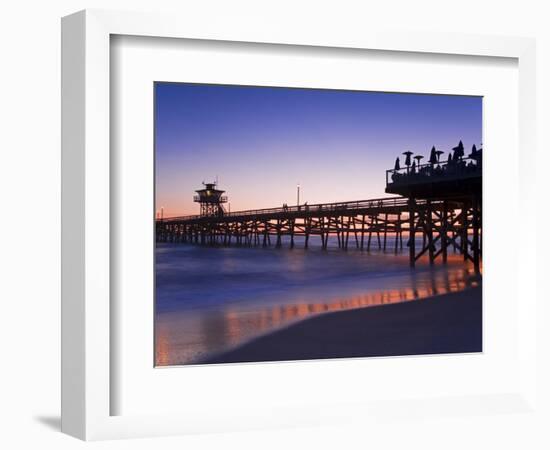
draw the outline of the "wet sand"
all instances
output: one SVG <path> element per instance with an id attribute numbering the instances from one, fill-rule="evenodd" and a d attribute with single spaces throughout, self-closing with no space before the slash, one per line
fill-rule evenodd
<path id="1" fill-rule="evenodd" d="M 429 354 L 482 352 L 482 291 L 480 286 L 453 293 L 445 294 L 409 302 L 328 313 L 313 317 L 253 340 L 227 352 L 198 361 L 198 364 L 296 360 Z"/>

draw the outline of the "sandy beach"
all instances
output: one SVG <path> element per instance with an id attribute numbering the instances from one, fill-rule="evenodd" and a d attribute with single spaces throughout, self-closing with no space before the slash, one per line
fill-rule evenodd
<path id="1" fill-rule="evenodd" d="M 225 363 L 263 361 L 275 361 L 378 356 L 391 356 L 421 354 L 466 353 L 482 351 L 482 290 L 479 286 L 454 293 L 450 293 L 410 302 L 329 313 L 313 317 L 248 342 L 237 348 L 218 355 L 207 358 L 197 363 Z"/>

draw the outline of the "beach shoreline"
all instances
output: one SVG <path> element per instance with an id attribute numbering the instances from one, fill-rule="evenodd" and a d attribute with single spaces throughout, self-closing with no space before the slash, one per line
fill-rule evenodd
<path id="1" fill-rule="evenodd" d="M 235 348 L 193 363 L 195 364 L 209 364 L 323 359 L 461 353 L 482 352 L 482 286 L 477 286 L 460 291 L 438 295 L 414 301 L 326 313 L 315 316 L 251 340 Z"/>

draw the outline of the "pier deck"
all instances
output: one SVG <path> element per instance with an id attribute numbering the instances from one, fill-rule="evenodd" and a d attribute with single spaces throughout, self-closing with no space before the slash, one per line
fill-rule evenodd
<path id="1" fill-rule="evenodd" d="M 402 197 L 392 197 L 355 201 L 239 211 L 217 216 L 203 216 L 197 215 L 157 219 L 157 242 L 178 242 L 205 245 L 283 247 L 282 236 L 289 236 L 289 248 L 297 246 L 295 238 L 303 235 L 303 247 L 308 248 L 310 239 L 315 237 L 321 240 L 321 248 L 327 249 L 329 236 L 335 236 L 340 249 L 347 251 L 349 247 L 368 251 L 375 247 L 384 251 L 391 250 L 397 252 L 403 249 L 404 240 L 411 256 L 411 266 L 422 256 L 427 255 L 432 263 L 439 258 L 445 263 L 448 248 L 463 254 L 466 259 L 479 263 L 479 252 L 474 251 L 474 225 L 473 200 L 461 197 L 434 200 L 426 199 L 410 199 Z M 415 245 L 417 237 L 423 244 L 419 251 Z M 393 237 L 392 248 L 388 245 L 389 237 Z"/>

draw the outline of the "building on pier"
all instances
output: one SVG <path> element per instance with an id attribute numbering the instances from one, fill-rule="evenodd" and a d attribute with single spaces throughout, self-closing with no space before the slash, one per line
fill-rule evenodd
<path id="1" fill-rule="evenodd" d="M 462 253 L 465 259 L 473 262 L 477 272 L 480 268 L 482 249 L 481 233 L 482 225 L 482 150 L 473 146 L 470 154 L 465 158 L 464 147 L 461 140 L 444 161 L 439 161 L 443 152 L 432 148 L 428 164 L 420 164 L 422 156 L 415 155 L 416 161 L 411 162 L 412 151 L 402 153 L 406 156 L 405 167 L 401 168 L 398 157 L 394 169 L 386 171 L 386 187 L 385 192 L 400 195 L 408 199 L 408 221 L 410 262 L 413 267 L 416 261 L 427 253 L 431 264 L 439 257 L 446 263 L 448 249 Z M 419 251 L 416 244 L 416 237 L 421 237 L 422 245 Z"/>
<path id="2" fill-rule="evenodd" d="M 463 146 L 461 141 L 446 161 L 440 163 L 439 158 L 442 153 L 432 148 L 432 155 L 436 154 L 436 158 L 430 157 L 430 162 L 425 164 L 409 164 L 402 168 L 397 163 L 396 168 L 386 171 L 386 193 L 401 195 L 410 198 L 426 198 L 461 197 L 473 195 L 481 196 L 482 186 L 482 149 L 477 149 L 475 145 L 468 157 L 460 156 Z M 413 152 L 404 152 L 410 154 Z"/>

